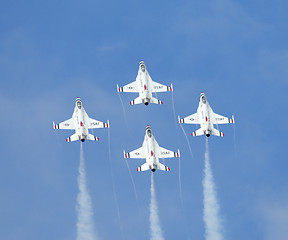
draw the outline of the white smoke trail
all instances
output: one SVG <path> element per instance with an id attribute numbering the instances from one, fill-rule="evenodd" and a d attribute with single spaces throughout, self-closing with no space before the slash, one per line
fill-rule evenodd
<path id="1" fill-rule="evenodd" d="M 150 212 L 150 239 L 153 240 L 164 240 L 163 234 L 162 231 L 158 214 L 158 208 L 157 203 L 155 190 L 154 183 L 154 179 L 153 172 L 151 172 L 151 193 Z"/>
<path id="2" fill-rule="evenodd" d="M 193 158 L 193 154 L 192 149 L 189 142 L 187 135 L 182 125 L 180 123 L 180 126 L 184 135 L 189 149 L 192 160 Z"/>
<path id="3" fill-rule="evenodd" d="M 136 187 L 131 171 L 130 167 L 126 158 L 124 158 L 125 160 L 126 165 L 128 170 L 131 181 L 133 186 L 134 192 L 134 193 L 137 203 L 139 209 L 139 201 L 137 192 Z"/>
<path id="4" fill-rule="evenodd" d="M 126 158 L 125 157 L 125 161 L 128 171 L 133 187 L 135 196 L 137 202 L 138 208 L 139 210 L 139 202 L 138 195 L 136 190 L 136 186 L 132 175 L 130 167 Z M 119 92 L 118 93 L 120 100 L 121 104 L 124 117 L 124 119 L 126 126 L 128 134 L 130 139 L 132 139 L 132 136 L 131 136 L 128 122 L 125 109 L 123 102 L 123 101 Z"/>
<path id="5" fill-rule="evenodd" d="M 108 153 L 110 166 L 110 170 L 112 183 L 113 192 L 114 200 L 117 212 L 119 227 L 120 227 L 121 235 L 121 236 L 123 240 L 124 238 L 123 228 L 121 222 L 121 217 L 120 210 L 117 197 L 115 184 L 113 168 L 112 160 L 111 155 L 111 143 L 110 132 L 110 128 L 108 128 Z"/>
<path id="6" fill-rule="evenodd" d="M 223 238 L 223 234 L 220 216 L 219 215 L 219 209 L 220 209 L 216 195 L 216 191 L 211 168 L 210 164 L 209 147 L 208 143 L 208 139 L 206 136 L 206 142 L 205 163 L 203 184 L 204 198 L 204 214 L 203 218 L 205 223 L 205 239 L 208 240 L 222 240 Z"/>
<path id="7" fill-rule="evenodd" d="M 80 159 L 79 172 L 78 180 L 79 192 L 77 198 L 77 204 L 76 209 L 78 214 L 77 229 L 77 240 L 97 240 L 96 235 L 94 230 L 93 213 L 91 197 L 90 197 L 86 183 L 85 160 L 84 161 L 83 146 L 81 141 L 80 155 Z"/>
<path id="8" fill-rule="evenodd" d="M 126 126 L 128 130 L 129 136 L 130 134 L 129 130 L 128 125 L 129 127 L 128 123 L 126 111 L 124 105 L 120 92 L 118 92 L 118 96 L 119 96 L 122 108 L 124 119 Z"/>

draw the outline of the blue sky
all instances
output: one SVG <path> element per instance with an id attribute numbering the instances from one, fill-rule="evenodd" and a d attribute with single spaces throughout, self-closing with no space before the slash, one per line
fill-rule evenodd
<path id="1" fill-rule="evenodd" d="M 211 160 L 225 232 L 226 239 L 251 239 L 278 240 L 287 239 L 288 210 L 287 146 L 288 119 L 287 100 L 288 78 L 288 63 L 287 2 L 282 0 L 270 1 L 239 1 L 221 0 L 199 1 L 121 1 L 2 1 L 0 15 L 0 97 L 2 109 L 0 118 L 2 163 L 0 170 L 0 239 L 55 239 L 68 240 L 76 238 L 76 218 L 77 174 L 80 146 L 79 142 L 67 144 L 64 139 L 73 132 L 52 130 L 52 121 L 60 122 L 71 117 L 76 97 L 80 97 L 89 116 L 102 121 L 109 119 L 111 124 L 111 162 L 108 156 L 108 132 L 104 128 L 93 132 L 100 138 L 100 142 L 85 142 L 84 147 L 88 184 L 93 203 L 95 228 L 100 239 L 149 239 L 150 172 L 139 173 L 135 170 L 144 161 L 128 160 L 140 199 L 136 201 L 132 185 L 122 152 L 135 149 L 142 144 L 146 124 L 150 125 L 159 144 L 168 149 L 181 151 L 181 173 L 183 197 L 183 206 L 180 200 L 178 179 L 179 165 L 178 159 L 165 160 L 172 172 L 155 172 L 155 182 L 160 218 L 165 239 L 204 239 L 202 176 L 204 162 L 205 138 L 189 138 L 193 153 L 192 159 L 182 131 L 175 123 L 171 93 L 160 93 L 157 97 L 165 102 L 162 106 L 150 105 L 130 106 L 128 102 L 138 95 L 121 93 L 127 116 L 126 124 L 116 86 L 126 84 L 135 80 L 139 61 L 143 59 L 153 80 L 168 85 L 173 82 L 176 114 L 183 117 L 196 112 L 201 90 L 205 92 L 211 106 L 215 112 L 226 116 L 235 115 L 236 126 L 223 125 L 219 127 L 225 134 L 224 138 L 210 137 Z M 189 135 L 198 126 L 184 125 L 185 132 Z M 120 213 L 119 220 L 113 193 L 113 181 Z"/>

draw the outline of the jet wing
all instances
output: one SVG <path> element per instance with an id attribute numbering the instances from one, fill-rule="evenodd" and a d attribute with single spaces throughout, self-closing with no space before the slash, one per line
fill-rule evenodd
<path id="1" fill-rule="evenodd" d="M 152 92 L 162 92 L 173 91 L 172 84 L 171 87 L 163 85 L 159 83 L 153 81 L 153 87 Z"/>
<path id="2" fill-rule="evenodd" d="M 103 128 L 109 128 L 109 122 L 107 123 L 102 122 L 94 119 L 90 118 L 86 112 L 85 110 L 84 114 L 88 129 Z"/>
<path id="3" fill-rule="evenodd" d="M 71 118 L 58 124 L 55 124 L 53 121 L 54 129 L 75 129 L 73 118 Z"/>
<path id="4" fill-rule="evenodd" d="M 200 124 L 200 120 L 198 118 L 198 114 L 196 113 L 193 114 L 188 116 L 182 119 L 180 119 L 179 115 L 178 117 L 179 123 L 192 124 Z"/>
<path id="5" fill-rule="evenodd" d="M 137 149 L 128 153 L 125 153 L 124 151 L 124 157 L 127 158 L 136 158 L 141 159 L 145 158 L 145 156 L 143 152 L 143 147 L 141 147 Z"/>
<path id="6" fill-rule="evenodd" d="M 139 92 L 137 81 L 135 81 L 122 87 L 119 87 L 117 84 L 117 88 L 118 92 Z"/>
<path id="7" fill-rule="evenodd" d="M 213 124 L 223 124 L 234 123 L 234 118 L 232 115 L 232 119 L 222 116 L 218 114 L 215 114 L 213 111 Z"/>
<path id="8" fill-rule="evenodd" d="M 179 151 L 177 152 L 171 151 L 161 147 L 159 147 L 159 158 L 169 158 L 178 157 L 180 156 Z"/>
<path id="9" fill-rule="evenodd" d="M 109 123 L 102 122 L 91 118 L 89 118 L 89 122 L 88 127 L 89 129 L 100 128 L 109 128 Z"/>

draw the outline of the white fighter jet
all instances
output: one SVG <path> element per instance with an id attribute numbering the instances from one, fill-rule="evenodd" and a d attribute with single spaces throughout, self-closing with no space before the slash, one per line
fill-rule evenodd
<path id="1" fill-rule="evenodd" d="M 222 116 L 218 114 L 215 114 L 210 106 L 204 93 L 202 92 L 200 95 L 200 100 L 197 112 L 182 119 L 178 116 L 179 123 L 192 124 L 200 124 L 201 126 L 202 127 L 191 134 L 193 136 L 197 136 L 204 135 L 204 134 L 208 137 L 212 134 L 216 136 L 220 136 L 223 137 L 224 133 L 214 128 L 213 124 L 222 124 L 233 123 L 234 125 L 234 117 L 232 114 L 232 119 Z"/>
<path id="2" fill-rule="evenodd" d="M 163 85 L 153 81 L 152 80 L 149 74 L 143 61 L 142 59 L 139 64 L 139 67 L 138 74 L 135 81 L 122 87 L 117 86 L 117 91 L 120 92 L 135 92 L 139 93 L 139 97 L 138 97 L 130 102 L 131 105 L 143 103 L 148 106 L 149 102 L 157 104 L 163 104 L 163 102 L 153 97 L 152 94 L 154 92 L 162 92 L 173 91 L 172 83 L 170 87 L 168 86 Z"/>
<path id="3" fill-rule="evenodd" d="M 124 150 L 124 157 L 127 158 L 132 158 L 145 159 L 146 157 L 146 163 L 137 168 L 137 171 L 145 171 L 151 169 L 152 172 L 155 172 L 156 168 L 160 170 L 166 171 L 170 171 L 170 168 L 164 165 L 159 162 L 159 158 L 168 158 L 179 157 L 180 155 L 179 148 L 177 153 L 163 148 L 159 146 L 152 133 L 152 131 L 149 125 L 147 125 L 145 133 L 144 141 L 143 142 L 142 147 L 139 148 L 131 152 L 127 153 L 126 154 Z"/>
<path id="4" fill-rule="evenodd" d="M 77 97 L 75 106 L 72 118 L 58 124 L 53 123 L 54 129 L 66 129 L 75 130 L 75 134 L 72 135 L 68 138 L 65 140 L 68 142 L 79 140 L 83 142 L 87 139 L 90 140 L 99 141 L 99 138 L 89 133 L 88 129 L 101 128 L 109 128 L 109 121 L 106 123 L 89 118 L 87 114 L 79 97 Z"/>

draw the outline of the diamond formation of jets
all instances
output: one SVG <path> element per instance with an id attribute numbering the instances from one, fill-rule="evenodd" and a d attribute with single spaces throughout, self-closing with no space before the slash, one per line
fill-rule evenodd
<path id="1" fill-rule="evenodd" d="M 179 123 L 192 124 L 200 124 L 201 128 L 197 130 L 190 135 L 195 136 L 205 135 L 204 134 L 208 137 L 212 134 L 216 136 L 220 136 L 223 137 L 224 133 L 214 128 L 214 124 L 222 124 L 233 123 L 234 125 L 234 118 L 233 114 L 231 119 L 220 115 L 219 114 L 215 114 L 210 106 L 204 93 L 203 92 L 200 94 L 200 98 L 199 105 L 197 111 L 198 112 L 181 119 L 178 115 L 178 117 Z"/>
<path id="2" fill-rule="evenodd" d="M 143 103 L 148 106 L 149 102 L 157 104 L 163 104 L 163 102 L 153 97 L 152 94 L 154 92 L 162 92 L 173 91 L 172 83 L 170 87 L 168 86 L 163 85 L 153 81 L 152 80 L 149 74 L 143 61 L 142 59 L 139 64 L 139 67 L 138 74 L 135 81 L 122 87 L 117 86 L 117 91 L 120 92 L 132 92 L 139 93 L 139 97 L 138 97 L 130 102 L 131 105 Z"/>
<path id="3" fill-rule="evenodd" d="M 128 153 L 127 152 L 126 154 L 124 150 L 124 156 L 125 158 L 129 158 L 146 159 L 146 163 L 137 168 L 137 171 L 145 171 L 150 169 L 153 173 L 157 169 L 165 171 L 170 171 L 170 168 L 164 165 L 159 162 L 159 158 L 169 158 L 180 157 L 180 153 L 178 148 L 178 152 L 174 152 L 161 147 L 160 147 L 155 139 L 151 129 L 149 125 L 148 124 L 145 131 L 145 135 L 142 147 Z"/>
<path id="4" fill-rule="evenodd" d="M 79 140 L 83 141 L 84 143 L 85 139 L 96 141 L 99 141 L 99 138 L 91 134 L 90 134 L 88 129 L 103 128 L 109 128 L 109 121 L 106 123 L 90 118 L 88 116 L 79 97 L 77 97 L 73 114 L 71 118 L 65 121 L 58 124 L 53 123 L 54 130 L 55 129 L 66 129 L 75 130 L 75 134 L 72 135 L 68 138 L 65 140 L 68 142 Z"/>

